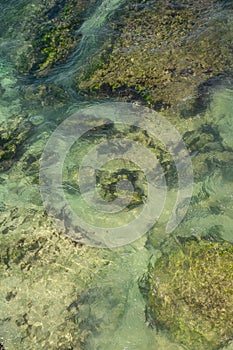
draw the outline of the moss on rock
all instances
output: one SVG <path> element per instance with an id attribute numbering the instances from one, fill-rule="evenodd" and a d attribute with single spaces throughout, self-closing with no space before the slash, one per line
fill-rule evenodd
<path id="1" fill-rule="evenodd" d="M 123 14 L 121 13 L 112 25 L 119 34 L 113 45 L 111 52 L 101 65 L 91 74 L 82 77 L 81 82 L 79 75 L 78 88 L 89 93 L 101 93 L 105 95 L 123 96 L 127 99 L 136 99 L 141 100 L 158 110 L 179 106 L 190 110 L 194 108 L 195 101 L 198 96 L 198 88 L 203 82 L 208 81 L 222 73 L 232 70 L 232 26 L 229 17 L 219 15 L 223 10 L 222 5 L 219 1 L 201 0 L 161 1 L 134 1 L 127 4 Z"/>
<path id="2" fill-rule="evenodd" d="M 149 267 L 149 273 L 143 279 L 140 284 L 147 302 L 147 315 L 152 324 L 163 330 L 167 330 L 173 339 L 178 342 L 193 350 L 219 349 L 233 339 L 233 248 L 232 244 L 223 241 L 217 242 L 209 241 L 204 239 L 199 241 L 191 239 L 186 239 L 178 245 L 178 248 L 169 252 L 164 252 L 154 265 Z"/>

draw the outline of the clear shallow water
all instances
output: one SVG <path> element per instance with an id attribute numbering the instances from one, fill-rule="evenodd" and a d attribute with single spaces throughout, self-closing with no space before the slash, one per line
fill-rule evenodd
<path id="1" fill-rule="evenodd" d="M 2 89 L 0 113 L 1 129 L 1 137 L 15 126 L 15 133 L 24 139 L 13 161 L 5 164 L 0 173 L 1 246 L 5 261 L 5 267 L 1 268 L 0 301 L 0 338 L 6 349 L 77 349 L 82 348 L 90 350 L 99 349 L 177 350 L 183 348 L 171 342 L 166 335 L 157 333 L 145 324 L 144 302 L 138 288 L 137 281 L 147 269 L 151 255 L 159 256 L 159 245 L 167 236 L 164 232 L 177 191 L 173 188 L 168 192 L 166 205 L 162 215 L 150 234 L 154 246 L 146 244 L 147 240 L 145 236 L 133 244 L 110 250 L 83 247 L 81 250 L 63 235 L 59 235 L 55 227 L 45 215 L 39 191 L 39 161 L 44 147 L 52 132 L 62 120 L 82 107 L 98 102 L 90 100 L 81 100 L 72 89 L 67 87 L 67 94 L 65 100 L 53 99 L 46 101 L 30 92 L 42 82 L 35 80 L 29 88 L 22 78 L 18 79 L 11 53 L 20 47 L 20 34 L 17 39 L 3 36 L 1 43 L 2 51 L 0 65 L 0 76 Z M 191 152 L 195 177 L 194 192 L 192 202 L 184 221 L 174 232 L 186 236 L 195 235 L 199 236 L 211 233 L 219 233 L 227 240 L 233 242 L 232 228 L 233 220 L 232 208 L 233 182 L 232 130 L 233 126 L 233 90 L 227 81 L 227 86 L 215 87 L 212 100 L 205 113 L 184 120 L 178 117 L 172 121 L 185 140 L 196 147 Z M 71 78 L 85 60 L 88 50 L 82 42 L 77 51 L 71 58 L 70 62 L 55 69 L 46 83 L 61 81 L 66 86 L 71 86 Z M 91 34 L 104 23 L 105 19 L 122 1 L 104 1 L 102 6 L 83 25 L 80 30 L 89 38 L 86 42 L 88 48 L 96 49 L 96 43 Z M 28 4 L 28 9 L 34 7 L 26 1 L 18 2 L 12 1 L 7 4 L 1 4 L 3 23 L 7 25 L 16 23 L 15 11 Z M 72 165 L 67 158 L 68 170 L 64 174 L 64 179 L 71 187 L 75 181 Z M 21 244 L 25 241 L 21 253 L 13 250 Z M 30 131 L 24 135 L 19 126 L 25 129 L 30 125 Z M 29 98 L 25 99 L 24 89 L 28 89 Z M 87 140 L 80 146 L 85 152 Z M 78 207 L 80 203 L 68 192 Z"/>

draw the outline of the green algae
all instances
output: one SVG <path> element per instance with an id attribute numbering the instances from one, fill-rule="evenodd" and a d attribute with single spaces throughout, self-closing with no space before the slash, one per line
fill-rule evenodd
<path id="1" fill-rule="evenodd" d="M 231 47 L 232 39 L 231 14 L 226 14 L 218 1 L 202 1 L 196 0 L 195 3 L 186 0 L 179 3 L 174 2 L 143 2 L 142 6 L 136 3 L 128 5 L 124 13 L 120 13 L 117 20 L 113 21 L 113 26 L 119 24 L 119 34 L 112 46 L 112 51 L 103 60 L 102 64 L 97 65 L 95 71 L 82 77 L 78 77 L 77 87 L 85 93 L 119 97 L 128 100 L 132 99 L 141 100 L 157 110 L 162 110 L 167 108 L 178 109 L 195 110 L 195 102 L 200 96 L 199 87 L 208 80 L 211 85 L 211 79 L 221 74 L 225 76 L 232 71 L 232 54 Z M 223 18 L 219 13 L 225 14 Z"/>
<path id="2" fill-rule="evenodd" d="M 56 0 L 52 1 L 42 1 L 36 13 L 33 13 L 32 17 L 28 16 L 21 29 L 24 33 L 25 47 L 27 48 L 22 51 L 17 59 L 19 72 L 28 74 L 29 73 L 39 76 L 45 76 L 48 74 L 52 67 L 65 62 L 67 58 L 77 45 L 81 37 L 76 33 L 78 29 L 84 21 L 87 12 L 91 11 L 96 2 L 95 0 L 88 2 L 81 0 L 64 1 Z"/>
<path id="3" fill-rule="evenodd" d="M 7 169 L 11 166 L 20 148 L 26 139 L 31 128 L 31 123 L 27 119 L 27 113 L 23 110 L 22 105 L 20 98 L 20 93 L 17 87 L 17 80 L 14 75 L 14 71 L 12 65 L 7 62 L 7 61 L 0 58 L 0 98 L 1 102 L 0 111 L 0 163 L 0 171 Z"/>
<path id="4" fill-rule="evenodd" d="M 98 253 L 94 250 L 76 246 L 73 242 L 55 232 L 52 226 L 44 227 L 46 216 L 36 214 L 42 208 L 39 200 L 37 172 L 39 165 L 39 158 L 49 134 L 48 126 L 42 122 L 36 136 L 30 139 L 30 146 L 24 153 L 8 174 L 9 189 L 2 201 L 5 206 L 2 217 L 1 228 L 4 233 L 1 243 L 2 250 L 2 267 L 4 272 L 2 289 L 3 311 L 2 326 L 5 342 L 9 349 L 19 347 L 21 342 L 29 349 L 36 350 L 35 343 L 40 344 L 52 349 L 61 348 L 95 348 L 97 343 L 100 349 L 109 349 L 111 334 L 116 331 L 114 338 L 119 350 L 126 344 L 125 339 L 130 339 L 132 346 L 137 350 L 139 343 L 141 349 L 152 349 L 156 346 L 162 349 L 181 349 L 177 346 L 172 344 L 163 337 L 159 338 L 146 329 L 142 316 L 143 302 L 137 300 L 141 318 L 132 323 L 132 313 L 135 308 L 134 293 L 132 299 L 125 297 L 135 286 L 135 281 L 139 274 L 137 264 L 141 263 L 140 274 L 149 260 L 140 261 L 140 254 L 148 254 L 142 243 L 134 260 L 125 258 L 120 266 L 121 256 L 117 259 L 113 258 L 113 252 L 109 252 L 109 256 L 102 252 Z M 189 236 L 193 227 L 200 231 L 200 225 L 203 232 L 212 226 L 226 222 L 226 215 L 231 216 L 232 209 L 231 190 L 230 184 L 216 181 L 216 168 L 212 164 L 213 177 L 211 180 L 207 169 L 202 171 L 206 177 L 204 185 L 203 177 L 199 179 L 204 192 L 196 193 L 198 200 L 192 207 L 186 221 L 181 228 Z M 187 142 L 191 151 L 195 152 L 201 148 L 205 157 L 211 154 L 208 148 L 204 149 L 207 140 L 216 144 L 222 143 L 217 130 L 222 115 L 217 107 L 223 99 L 217 98 L 205 116 L 183 120 L 177 119 L 177 123 L 183 132 L 192 131 L 190 138 L 186 134 Z M 140 130 L 125 129 L 119 131 L 115 125 L 110 131 L 110 135 L 123 136 L 141 143 L 146 147 L 151 147 L 161 160 L 170 156 L 165 154 L 166 150 L 161 144 L 158 150 L 154 140 Z M 221 163 L 223 174 L 227 172 L 228 161 L 231 154 L 230 150 L 217 154 L 214 149 L 212 155 L 225 158 L 225 165 Z M 76 169 L 70 165 L 71 173 L 64 171 L 65 181 L 76 184 Z M 133 328 L 148 340 L 146 345 L 140 343 L 140 340 L 133 342 L 131 334 Z M 73 148 L 73 155 L 82 158 L 86 151 L 84 143 Z M 108 176 L 107 169 L 98 175 L 103 176 L 103 186 L 109 179 L 114 181 L 119 172 Z M 82 273 L 76 268 L 76 264 L 86 264 L 86 260 L 93 263 L 88 270 L 82 267 Z M 157 226 L 155 233 L 165 238 L 162 226 Z M 101 142 L 106 136 L 106 130 L 97 130 Z M 62 118 L 57 111 L 45 121 Z M 200 128 L 201 125 L 211 124 L 211 117 L 214 121 L 214 128 Z M 105 187 L 107 195 L 112 196 L 111 188 Z M 59 264 L 65 268 L 67 273 L 62 274 L 63 268 L 56 270 Z M 90 145 L 94 143 L 94 134 L 88 140 Z M 232 228 L 230 216 L 228 222 L 230 235 Z M 134 281 L 128 282 L 134 269 Z M 7 189 L 7 184 L 3 184 L 0 193 Z M 43 278 L 47 276 L 50 282 L 45 285 Z M 19 212 L 15 207 L 15 203 L 22 207 Z M 128 327 L 128 333 L 123 329 L 128 326 L 129 321 L 132 328 Z M 213 118 L 213 110 L 219 111 Z M 25 213 L 30 206 L 31 213 Z M 225 231 L 225 225 L 218 230 Z M 128 271 L 122 277 L 127 265 Z M 39 282 L 35 283 L 37 276 L 39 276 Z M 11 317 L 13 309 L 16 316 Z M 226 113 L 226 118 L 230 118 L 230 114 Z M 13 298 L 17 290 L 18 297 Z M 216 212 L 220 206 L 220 214 Z M 210 215 L 213 207 L 215 212 Z M 199 134 L 199 140 L 194 142 Z M 131 315 L 127 321 L 126 315 Z M 227 111 L 227 104 L 223 107 Z M 68 166 L 71 159 L 67 159 Z M 78 258 L 82 254 L 82 261 Z M 112 272 L 115 267 L 115 276 Z M 38 291 L 41 298 L 38 300 Z M 51 324 L 51 319 L 56 320 Z M 111 279 L 114 275 L 116 280 Z M 198 132 L 194 132 L 199 127 Z M 27 209 L 22 209 L 26 205 Z M 63 287 L 67 282 L 67 287 Z"/>
<path id="5" fill-rule="evenodd" d="M 229 342 L 233 338 L 232 327 L 232 322 L 233 310 L 232 306 L 233 296 L 232 292 L 233 260 L 232 256 L 233 250 L 232 244 L 225 242 L 215 242 L 202 240 L 198 241 L 192 240 L 181 241 L 180 245 L 169 252 L 164 252 L 154 265 L 150 266 L 148 275 L 144 278 L 144 282 L 141 287 L 145 295 L 147 302 L 148 319 L 160 329 L 167 330 L 170 336 L 179 343 L 183 344 L 189 349 L 218 349 Z"/>
<path id="6" fill-rule="evenodd" d="M 17 117 L 13 116 L 5 123 L 3 123 L 0 127 L 1 134 L 0 139 L 0 159 L 1 163 L 0 166 L 0 170 L 6 169 L 11 166 L 16 156 L 19 149 L 22 145 L 26 139 L 31 128 L 31 124 L 26 120 L 25 115 L 17 115 Z"/>
<path id="7" fill-rule="evenodd" d="M 112 251 L 106 252 L 79 246 L 56 231 L 41 210 L 42 206 L 38 189 L 38 172 L 41 153 L 52 129 L 64 118 L 62 110 L 56 110 L 57 106 L 63 106 L 69 98 L 62 88 L 47 84 L 22 86 L 25 114 L 19 101 L 14 101 L 14 113 L 10 112 L 7 102 L 0 112 L 5 117 L 13 116 L 1 129 L 4 140 L 5 158 L 1 160 L 2 169 L 9 169 L 7 164 L 11 164 L 12 168 L 0 176 L 1 218 L 1 293 L 1 341 L 9 350 L 23 347 L 32 350 L 44 348 L 53 349 L 110 349 L 114 343 L 114 348 L 121 350 L 127 346 L 133 349 L 180 349 L 184 347 L 173 344 L 163 335 L 158 335 L 145 326 L 143 311 L 144 305 L 136 288 L 138 275 L 142 276 L 153 248 L 148 252 L 144 247 L 144 240 L 136 245 L 121 250 L 118 257 Z M 198 182 L 194 200 L 186 219 L 180 229 L 184 235 L 190 236 L 194 229 L 197 235 L 212 232 L 227 234 L 229 240 L 232 239 L 231 170 L 232 164 L 231 127 L 231 114 L 230 109 L 231 93 L 229 90 L 225 99 L 222 93 L 216 98 L 207 114 L 184 119 L 178 116 L 174 122 L 181 132 L 193 159 L 195 178 Z M 22 45 L 22 50 L 17 57 L 21 72 L 30 72 L 38 76 L 45 75 L 57 64 L 63 62 L 69 53 L 62 47 L 65 43 L 67 33 L 63 42 L 62 31 L 66 28 L 59 24 L 61 31 L 53 32 L 36 48 L 30 48 L 32 37 L 25 40 L 29 46 L 26 57 L 23 53 L 26 47 Z M 174 178 L 174 169 L 169 169 L 172 163 L 171 158 L 164 146 L 151 139 L 149 135 L 138 130 L 126 130 L 123 134 L 114 129 L 116 136 L 123 136 L 141 143 L 146 147 L 150 147 L 160 160 L 167 177 Z M 115 183 L 125 178 L 120 170 L 110 173 L 105 168 L 99 175 L 100 193 L 110 200 L 115 199 Z M 77 169 L 71 167 L 64 171 L 64 182 L 73 185 L 77 184 Z M 16 88 L 5 80 L 2 87 L 5 100 L 10 99 Z M 158 224 L 150 235 L 163 240 L 165 236 L 162 225 Z M 130 175 L 136 183 L 141 173 L 134 170 Z M 33 36 L 42 31 L 37 24 L 35 29 L 29 29 Z M 142 84 L 138 91 L 150 103 L 151 97 L 141 90 Z M 141 206 L 143 197 L 140 192 L 134 203 Z M 55 113 L 50 117 L 47 110 L 37 108 L 56 108 Z M 38 7 L 34 7 L 35 23 L 38 23 Z M 72 52 L 74 45 L 67 38 L 67 44 Z M 28 129 L 32 122 L 34 127 L 26 134 L 21 132 Z M 58 43 L 59 51 L 54 54 L 55 46 L 54 42 Z M 168 209 L 164 219 L 170 215 Z M 41 19 L 44 9 L 40 9 Z M 28 17 L 23 24 L 28 25 Z M 78 152 L 85 146 L 82 144 Z M 36 61 L 37 53 L 40 60 Z"/>
<path id="8" fill-rule="evenodd" d="M 131 167 L 131 170 L 129 164 L 124 164 L 125 168 L 121 168 L 115 171 L 116 172 L 110 171 L 100 171 L 97 175 L 97 188 L 99 191 L 102 198 L 107 201 L 112 201 L 116 199 L 119 195 L 119 191 L 117 191 L 117 184 L 121 181 L 130 181 L 134 188 L 133 196 L 131 200 L 129 205 L 130 207 L 135 206 L 141 205 L 143 202 L 143 198 L 146 198 L 146 193 L 143 189 L 143 181 L 145 184 L 145 178 L 143 179 L 144 175 L 140 170 L 136 170 Z M 122 189 L 123 193 L 124 191 L 126 196 L 127 192 L 127 188 L 124 190 Z"/>

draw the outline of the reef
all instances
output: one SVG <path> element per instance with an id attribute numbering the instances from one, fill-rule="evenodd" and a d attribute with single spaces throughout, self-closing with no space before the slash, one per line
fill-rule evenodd
<path id="1" fill-rule="evenodd" d="M 112 20 L 112 27 L 117 34 L 108 53 L 104 52 L 103 59 L 98 61 L 94 69 L 85 72 L 77 78 L 77 88 L 87 94 L 118 97 L 125 100 L 138 100 L 160 111 L 168 109 L 173 110 L 187 110 L 187 113 L 196 113 L 202 101 L 203 95 L 208 95 L 205 90 L 217 79 L 221 79 L 232 73 L 232 30 L 230 20 L 231 12 L 225 13 L 224 4 L 218 1 L 202 0 L 161 1 L 133 1 L 123 6 L 122 11 L 118 11 Z"/>
<path id="2" fill-rule="evenodd" d="M 164 244 L 162 255 L 157 260 L 154 264 L 150 264 L 148 273 L 140 280 L 140 287 L 146 301 L 146 307 L 147 321 L 158 329 L 167 332 L 172 339 L 190 349 L 204 350 L 205 349 L 216 350 L 221 348 L 233 339 L 233 266 L 233 245 L 225 241 L 216 241 L 204 239 L 199 240 L 192 238 L 181 239 L 176 239 L 176 248 L 169 246 L 169 244 Z"/>

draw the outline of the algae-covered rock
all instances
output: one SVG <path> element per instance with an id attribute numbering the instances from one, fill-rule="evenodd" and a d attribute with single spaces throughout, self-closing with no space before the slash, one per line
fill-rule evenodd
<path id="1" fill-rule="evenodd" d="M 127 4 L 125 9 L 113 21 L 113 27 L 118 34 L 109 55 L 105 55 L 102 64 L 98 63 L 94 72 L 87 72 L 86 76 L 78 77 L 78 88 L 87 93 L 101 93 L 106 96 L 120 96 L 121 98 L 142 100 L 157 110 L 177 107 L 195 112 L 195 102 L 203 89 L 202 84 L 211 85 L 211 79 L 227 72 L 232 71 L 232 51 L 231 47 L 232 39 L 232 25 L 230 11 L 226 14 L 220 1 L 200 0 L 162 1 L 134 1 Z"/>
<path id="2" fill-rule="evenodd" d="M 0 126 L 0 170 L 6 169 L 10 167 L 12 162 L 23 143 L 26 139 L 31 128 L 31 123 L 27 121 L 26 116 L 21 111 L 21 115 L 13 116 L 7 121 Z"/>
<path id="3" fill-rule="evenodd" d="M 167 331 L 174 340 L 184 345 L 189 349 L 206 350 L 213 350 L 221 348 L 233 339 L 233 248 L 232 244 L 222 241 L 216 242 L 205 240 L 199 240 L 187 239 L 180 242 L 177 248 L 163 253 L 161 257 L 154 264 L 149 267 L 149 273 L 145 276 L 141 282 L 141 288 L 147 301 L 147 316 L 149 321 L 159 329 Z"/>
<path id="4" fill-rule="evenodd" d="M 128 186 L 128 180 L 133 186 L 134 190 L 133 195 L 131 199 L 130 206 L 138 205 L 142 204 L 144 196 L 146 198 L 146 192 L 143 187 L 143 180 L 144 176 L 143 173 L 137 170 L 131 170 L 127 169 L 121 169 L 117 171 L 112 173 L 108 171 L 102 171 L 97 174 L 97 189 L 99 190 L 101 197 L 108 201 L 112 201 L 116 199 L 119 194 L 118 186 L 120 182 L 122 185 L 122 191 L 125 196 L 130 193 Z M 145 184 L 145 178 L 144 181 Z M 124 185 L 125 182 L 125 187 Z"/>
<path id="5" fill-rule="evenodd" d="M 38 76 L 43 76 L 47 75 L 51 68 L 60 63 L 65 62 L 68 56 L 76 46 L 80 39 L 80 36 L 76 32 L 86 18 L 86 12 L 90 12 L 97 0 L 84 1 L 86 0 L 72 0 L 68 1 L 58 0 L 42 0 L 34 7 L 37 9 L 27 16 L 26 20 L 23 21 L 22 28 L 24 35 L 25 44 L 24 45 L 18 54 L 18 70 L 22 73 L 32 73 Z"/>
<path id="6" fill-rule="evenodd" d="M 32 84 L 24 87 L 23 95 L 24 101 L 26 105 L 30 102 L 30 110 L 40 108 L 48 107 L 53 107 L 58 108 L 66 104 L 68 99 L 68 93 L 61 86 L 53 84 L 45 85 L 47 84 L 36 84 L 34 85 Z"/>

